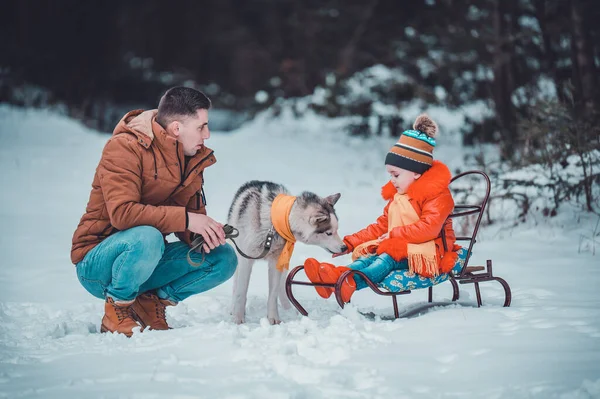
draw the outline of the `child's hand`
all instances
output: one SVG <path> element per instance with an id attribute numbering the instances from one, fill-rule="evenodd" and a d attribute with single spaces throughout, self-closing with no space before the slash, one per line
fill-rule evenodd
<path id="1" fill-rule="evenodd" d="M 379 255 L 386 253 L 392 257 L 395 261 L 399 261 L 403 258 L 405 258 L 408 256 L 407 249 L 407 244 L 406 240 L 399 238 L 388 238 L 380 243 L 377 249 L 376 253 Z"/>
<path id="2" fill-rule="evenodd" d="M 352 253 L 353 249 L 352 245 L 347 241 L 344 239 L 343 241 L 345 245 L 346 249 L 347 250 L 337 253 L 333 254 L 332 257 L 333 258 L 347 254 Z"/>

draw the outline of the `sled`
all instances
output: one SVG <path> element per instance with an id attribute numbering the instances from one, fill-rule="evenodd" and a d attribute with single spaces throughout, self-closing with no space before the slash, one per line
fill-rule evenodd
<path id="1" fill-rule="evenodd" d="M 449 280 L 453 288 L 452 302 L 439 303 L 435 302 L 436 306 L 450 304 L 457 301 L 460 295 L 459 285 L 474 284 L 478 307 L 482 306 L 480 283 L 495 281 L 501 284 L 504 291 L 504 307 L 510 306 L 511 300 L 511 290 L 509 284 L 503 279 L 493 275 L 492 260 L 487 260 L 485 266 L 469 266 L 469 262 L 483 215 L 489 198 L 491 187 L 490 179 L 484 172 L 475 170 L 462 173 L 452 178 L 451 185 L 461 178 L 464 180 L 465 176 L 474 177 L 484 181 L 484 195 L 482 201 L 475 204 L 465 204 L 455 205 L 453 212 L 449 217 L 454 220 L 472 215 L 477 218 L 470 236 L 456 236 L 456 243 L 465 242 L 458 252 L 458 260 L 451 271 L 432 278 L 421 277 L 404 270 L 392 271 L 381 283 L 377 284 L 368 279 L 362 272 L 355 270 L 350 270 L 343 273 L 335 284 L 315 283 L 295 279 L 298 272 L 304 269 L 304 265 L 298 266 L 291 270 L 287 278 L 285 288 L 289 300 L 302 315 L 307 316 L 309 312 L 298 302 L 293 293 L 293 286 L 328 287 L 333 288 L 336 300 L 341 308 L 345 306 L 341 296 L 341 284 L 347 278 L 355 274 L 360 275 L 375 294 L 392 298 L 394 313 L 394 318 L 406 317 L 407 312 L 399 313 L 397 296 L 410 294 L 413 290 L 428 289 L 428 303 L 433 305 L 433 287 Z M 444 247 L 448 250 L 442 227 L 441 235 Z"/>

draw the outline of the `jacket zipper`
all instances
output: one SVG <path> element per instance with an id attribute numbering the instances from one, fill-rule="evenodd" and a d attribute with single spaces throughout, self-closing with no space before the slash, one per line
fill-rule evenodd
<path id="1" fill-rule="evenodd" d="M 182 170 L 182 166 L 179 154 L 179 143 L 177 140 L 176 145 L 176 150 L 179 167 L 180 175 L 180 181 L 179 185 L 174 188 L 168 196 L 168 198 L 171 198 L 172 196 L 178 188 L 183 186 L 183 182 L 184 182 L 183 176 L 184 172 Z"/>
<path id="2" fill-rule="evenodd" d="M 176 145 L 176 150 L 178 162 L 180 173 L 180 182 L 179 186 L 183 186 L 184 178 L 184 172 L 183 165 L 181 161 L 178 148 L 179 147 L 179 143 L 177 140 Z"/>
<path id="3" fill-rule="evenodd" d="M 213 155 L 214 151 L 212 151 L 199 161 L 190 171 L 185 177 L 184 182 L 186 178 L 187 179 L 191 173 L 206 161 L 209 157 Z"/>
<path id="4" fill-rule="evenodd" d="M 204 188 L 204 180 L 202 175 L 202 183 L 200 192 L 196 192 L 196 209 L 200 210 L 200 195 L 202 199 L 202 205 L 207 206 L 206 199 Z M 198 162 L 198 163 L 195 167 L 191 169 L 189 174 L 186 177 L 188 176 L 198 167 L 214 153 L 214 151 L 211 151 L 208 155 Z"/>
<path id="5" fill-rule="evenodd" d="M 174 194 L 178 187 L 182 187 L 185 180 L 191 173 L 192 172 L 208 159 L 209 157 L 213 155 L 214 151 L 211 151 L 208 155 L 201 159 L 196 166 L 195 165 L 193 169 L 191 169 L 189 174 L 184 178 L 183 179 L 183 174 L 180 182 L 178 186 L 169 194 L 169 198 Z M 203 182 L 202 185 L 202 196 L 204 199 L 203 188 Z M 179 161 L 179 152 L 177 151 L 177 156 Z M 178 151 L 178 141 L 177 143 L 177 149 Z M 180 170 L 181 172 L 181 167 Z"/>
<path id="6" fill-rule="evenodd" d="M 202 201 L 205 207 L 206 206 L 207 206 L 206 198 L 204 188 L 204 184 L 202 184 L 201 191 Z"/>

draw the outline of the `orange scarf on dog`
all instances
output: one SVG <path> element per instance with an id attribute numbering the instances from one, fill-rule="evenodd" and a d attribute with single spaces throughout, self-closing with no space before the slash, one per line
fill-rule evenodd
<path id="1" fill-rule="evenodd" d="M 419 244 L 407 244 L 409 271 L 414 273 L 431 276 L 439 275 L 437 262 L 435 242 L 432 240 L 427 242 Z M 388 234 L 395 227 L 413 224 L 419 220 L 419 216 L 413 207 L 410 203 L 407 195 L 397 193 L 389 207 L 388 212 Z M 381 241 L 376 239 L 357 246 L 352 255 L 352 259 L 355 260 L 360 257 L 373 255 L 373 251 Z"/>
<path id="2" fill-rule="evenodd" d="M 290 211 L 297 197 L 284 194 L 279 194 L 274 200 L 271 209 L 271 220 L 275 230 L 286 241 L 283 250 L 278 259 L 276 266 L 277 270 L 281 271 L 289 269 L 289 265 L 296 240 L 291 230 L 289 219 Z"/>

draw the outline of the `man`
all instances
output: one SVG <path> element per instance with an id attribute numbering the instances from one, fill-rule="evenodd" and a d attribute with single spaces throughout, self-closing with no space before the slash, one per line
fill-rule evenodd
<path id="1" fill-rule="evenodd" d="M 128 112 L 118 124 L 106 145 L 96 171 L 87 208 L 73 236 L 71 258 L 76 267 L 78 279 L 87 291 L 98 298 L 105 299 L 105 311 L 101 327 L 101 332 L 116 332 L 131 336 L 135 327 L 163 330 L 169 329 L 165 316 L 166 306 L 173 306 L 190 296 L 210 289 L 229 279 L 233 274 L 237 265 L 236 253 L 225 241 L 223 226 L 206 215 L 203 185 L 203 170 L 216 162 L 213 151 L 203 145 L 209 137 L 208 114 L 211 102 L 204 94 L 191 88 L 176 87 L 168 90 L 161 99 L 157 110 Z M 204 262 L 198 267 L 189 266 L 186 256 L 190 243 L 198 233 L 206 240 Z M 174 232 L 181 241 L 166 244 L 164 236 Z M 202 254 L 192 254 L 195 263 L 202 261 Z"/>

